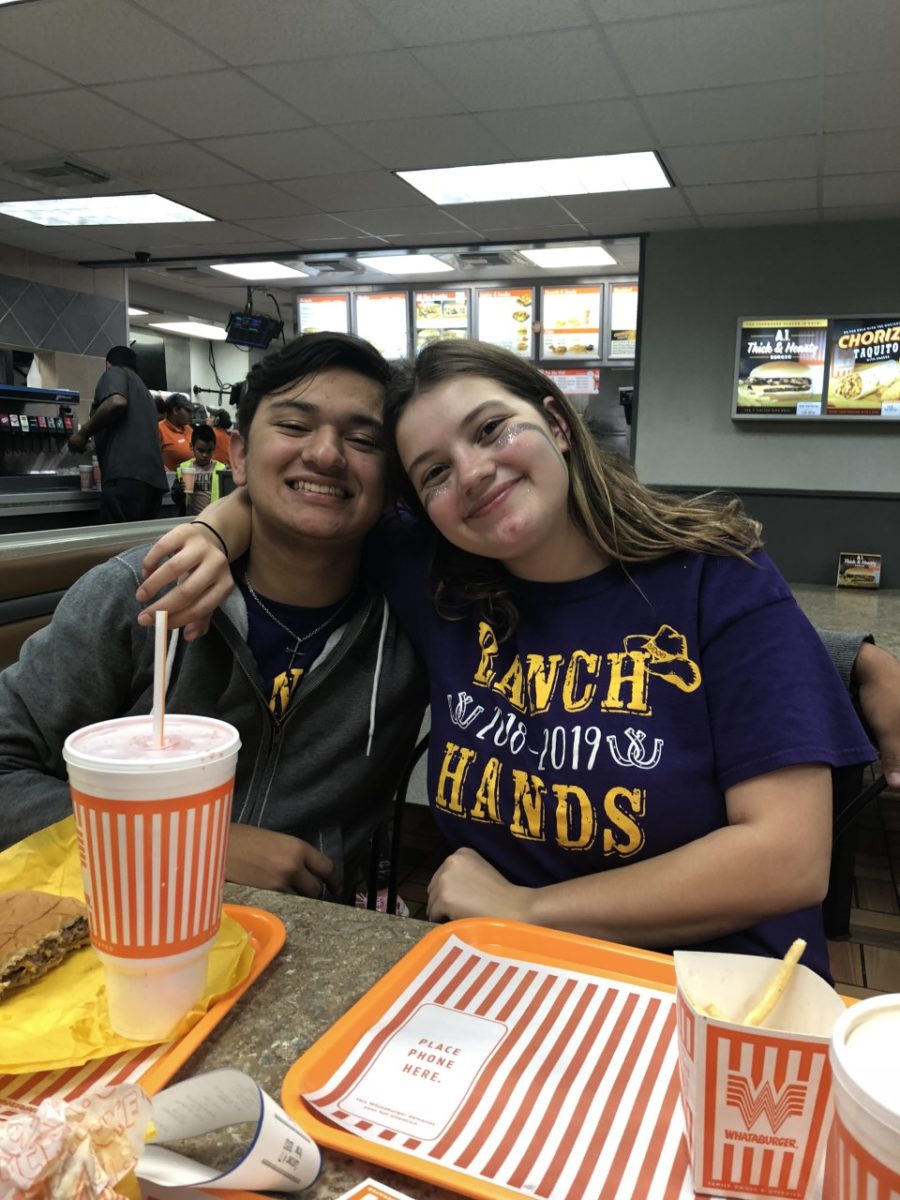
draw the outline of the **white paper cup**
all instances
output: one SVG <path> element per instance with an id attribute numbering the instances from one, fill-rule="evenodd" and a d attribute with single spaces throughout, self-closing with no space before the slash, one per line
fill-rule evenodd
<path id="1" fill-rule="evenodd" d="M 81 464 L 79 467 L 80 489 L 83 491 L 93 490 L 94 486 L 94 477 L 92 464 Z"/>
<path id="2" fill-rule="evenodd" d="M 239 736 L 231 725 L 212 718 L 171 714 L 165 717 L 165 745 L 154 746 L 150 716 L 124 718 L 91 725 L 68 736 L 64 748 L 76 822 L 92 944 L 104 962 L 111 1019 L 114 1030 L 134 1040 L 163 1040 L 203 994 L 209 953 L 220 924 L 225 858 Z"/>
<path id="3" fill-rule="evenodd" d="M 183 467 L 181 474 L 182 483 L 184 488 L 185 494 L 192 494 L 194 490 L 196 474 L 195 467 Z"/>
<path id="4" fill-rule="evenodd" d="M 900 1198 L 900 993 L 869 998 L 847 1009 L 835 1025 L 830 1048 L 835 1114 L 826 1172 L 824 1196 L 841 1200 L 866 1200 L 870 1197 L 886 1200 Z"/>

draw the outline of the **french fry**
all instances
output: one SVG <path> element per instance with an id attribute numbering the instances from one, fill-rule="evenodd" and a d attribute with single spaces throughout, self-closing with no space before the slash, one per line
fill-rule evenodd
<path id="1" fill-rule="evenodd" d="M 708 1016 L 714 1019 L 723 1021 L 728 1019 L 715 1003 L 702 1004 L 693 996 L 683 989 L 682 989 L 686 999 L 692 1008 L 697 1012 Z"/>
<path id="2" fill-rule="evenodd" d="M 776 973 L 762 997 L 748 1013 L 743 1022 L 746 1026 L 758 1026 L 766 1019 L 785 990 L 794 968 L 807 947 L 804 939 L 796 939 L 786 953 Z"/>

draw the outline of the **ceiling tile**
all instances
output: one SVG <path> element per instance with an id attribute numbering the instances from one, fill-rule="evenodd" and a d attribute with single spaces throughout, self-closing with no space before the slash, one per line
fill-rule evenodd
<path id="1" fill-rule="evenodd" d="M 23 55 L 0 48 L 0 96 L 9 96 L 32 93 L 38 93 L 70 87 L 69 81 L 54 73 L 36 65 Z M 0 28 L 0 36 L 4 32 Z"/>
<path id="2" fill-rule="evenodd" d="M 878 130 L 826 134 L 824 140 L 824 169 L 827 174 L 864 173 L 868 172 L 879 173 L 887 171 L 900 170 L 900 139 L 893 130 L 887 133 Z"/>
<path id="3" fill-rule="evenodd" d="M 492 243 L 504 243 L 512 240 L 525 242 L 530 241 L 577 241 L 584 238 L 586 231 L 582 225 L 562 222 L 555 224 L 548 223 L 511 229 L 505 227 L 495 228 L 488 226 L 474 226 L 485 240 Z"/>
<path id="4" fill-rule="evenodd" d="M 330 125 L 363 119 L 372 120 L 402 117 L 413 111 L 420 115 L 451 113 L 461 108 L 459 101 L 430 76 L 408 50 L 351 55 L 306 62 L 300 70 L 292 63 L 280 65 L 248 68 L 248 75 L 323 125 Z"/>
<path id="5" fill-rule="evenodd" d="M 299 215 L 312 212 L 313 208 L 301 200 L 265 183 L 247 183 L 218 187 L 177 189 L 169 192 L 169 198 L 219 220 L 228 220 Z"/>
<path id="6" fill-rule="evenodd" d="M 471 110 L 517 108 L 525 103 L 535 106 L 613 98 L 625 94 L 626 89 L 595 30 L 580 29 L 526 36 L 507 36 L 500 42 L 490 41 L 419 49 L 415 56 Z"/>
<path id="7" fill-rule="evenodd" d="M 67 0 L 41 0 L 40 4 L 15 4 L 4 9 L 2 27 L 3 45 L 27 48 L 28 57 L 40 65 L 84 84 L 164 76 L 216 67 L 220 64 L 197 43 L 189 41 L 136 7 L 117 0 L 80 0 L 76 5 Z"/>
<path id="8" fill-rule="evenodd" d="M 100 150 L 92 152 L 91 161 L 100 167 L 110 171 L 121 180 L 134 180 L 163 193 L 173 188 L 245 182 L 250 178 L 245 172 L 188 142 L 170 142 L 157 145 Z"/>
<path id="9" fill-rule="evenodd" d="M 851 7 L 843 0 L 822 0 L 824 12 L 824 70 L 827 75 L 849 72 L 876 71 L 883 69 L 895 76 L 900 45 L 900 7 L 895 0 L 854 0 Z"/>
<path id="10" fill-rule="evenodd" d="M 826 208 L 842 206 L 865 206 L 875 204 L 881 205 L 888 204 L 900 205 L 900 171 L 893 172 L 831 176 L 827 176 L 824 181 L 824 195 L 823 202 Z"/>
<path id="11" fill-rule="evenodd" d="M 24 133 L 69 150 L 88 151 L 102 147 L 137 145 L 170 140 L 172 134 L 102 97 L 84 89 L 70 89 L 38 102 L 32 97 L 17 97 L 0 100 L 0 124 L 17 128 Z"/>
<path id="12" fill-rule="evenodd" d="M 341 55 L 391 48 L 396 44 L 393 38 L 349 0 L 265 0 L 264 6 L 241 0 L 139 0 L 143 7 L 194 38 L 229 63 L 241 65 L 311 59 L 320 56 Z"/>
<path id="13" fill-rule="evenodd" d="M 635 101 L 623 99 L 587 103 L 523 108 L 478 113 L 479 122 L 505 144 L 511 154 L 522 158 L 561 157 L 620 152 L 653 147 L 654 141 Z"/>
<path id="14" fill-rule="evenodd" d="M 888 205 L 858 206 L 830 208 L 824 211 L 822 219 L 832 221 L 845 221 L 861 219 L 870 220 L 892 220 L 900 218 L 900 204 L 892 204 Z"/>
<path id="15" fill-rule="evenodd" d="M 779 137 L 816 133 L 818 126 L 818 87 L 814 78 L 649 96 L 641 102 L 649 123 L 662 143 L 685 145 Z"/>
<path id="16" fill-rule="evenodd" d="M 358 231 L 342 221 L 323 214 L 312 214 L 304 216 L 281 218 L 251 219 L 240 223 L 242 229 L 289 241 L 294 240 L 301 241 L 305 244 L 308 239 L 331 238 L 339 238 L 343 236 L 358 236 Z"/>
<path id="17" fill-rule="evenodd" d="M 588 0 L 599 19 L 604 22 L 641 19 L 652 17 L 669 16 L 696 12 L 748 6 L 752 4 L 771 6 L 773 0 Z"/>
<path id="18" fill-rule="evenodd" d="M 464 224 L 453 217 L 447 212 L 433 205 L 419 205 L 421 206 L 370 210 L 352 210 L 341 213 L 341 219 L 358 230 L 371 235 L 384 236 L 443 232 L 465 236 L 469 231 Z"/>
<path id="19" fill-rule="evenodd" d="M 763 226 L 801 225 L 814 224 L 818 222 L 819 216 L 816 209 L 802 209 L 793 211 L 773 212 L 741 212 L 712 214 L 701 216 L 700 223 L 702 228 L 747 228 Z"/>
<path id="20" fill-rule="evenodd" d="M 315 207 L 337 213 L 363 206 L 368 209 L 399 207 L 422 204 L 422 194 L 386 170 L 329 175 L 295 180 L 279 180 L 279 187 Z"/>
<path id="21" fill-rule="evenodd" d="M 776 7 L 715 11 L 608 26 L 607 34 L 618 60 L 638 93 L 649 94 L 811 76 L 816 72 L 815 12 L 812 0 L 791 0 Z"/>
<path id="22" fill-rule="evenodd" d="M 0 128 L 0 162 L 5 167 L 6 163 L 56 155 L 54 149 L 45 142 L 30 138 L 13 129 Z"/>
<path id="23" fill-rule="evenodd" d="M 664 155 L 668 167 L 680 185 L 693 185 L 787 178 L 797 178 L 814 175 L 817 169 L 817 154 L 816 137 L 809 136 L 700 146 L 670 148 Z"/>
<path id="24" fill-rule="evenodd" d="M 717 213 L 814 209 L 816 204 L 816 180 L 812 178 L 759 182 L 749 182 L 685 188 L 686 200 L 699 215 Z"/>
<path id="25" fill-rule="evenodd" d="M 552 5 L 543 0 L 466 0 L 417 0 L 411 5 L 408 0 L 361 0 L 361 5 L 404 46 L 430 45 L 449 42 L 470 41 L 492 37 L 508 37 L 512 30 L 518 34 L 553 30 L 587 25 L 589 21 L 579 0 L 553 0 Z"/>
<path id="26" fill-rule="evenodd" d="M 193 246 L 198 253 L 217 253 L 216 247 L 222 246 L 227 247 L 238 239 L 247 237 L 246 231 L 237 225 L 218 222 L 188 224 L 168 222 L 148 225 L 119 225 L 102 227 L 101 237 L 104 244 L 127 250 L 151 249 L 178 244 Z"/>
<path id="27" fill-rule="evenodd" d="M 612 217 L 658 219 L 686 216 L 689 212 L 679 189 L 649 189 L 641 191 L 572 196 L 558 198 L 563 209 L 587 226 Z"/>
<path id="28" fill-rule="evenodd" d="M 304 126 L 310 123 L 296 111 L 236 71 L 217 71 L 170 78 L 162 85 L 157 81 L 141 81 L 102 86 L 97 90 L 110 99 L 152 120 L 183 137 L 197 140 L 210 137 L 256 133 Z"/>
<path id="29" fill-rule="evenodd" d="M 381 165 L 393 169 L 413 169 L 503 161 L 511 157 L 503 143 L 482 128 L 476 119 L 470 116 L 433 116 L 389 121 L 364 122 L 337 126 L 331 131 L 343 141 L 362 150 Z"/>
<path id="30" fill-rule="evenodd" d="M 220 157 L 266 180 L 298 177 L 308 171 L 310 175 L 319 175 L 332 171 L 345 172 L 370 169 L 373 164 L 370 158 L 347 146 L 326 129 L 309 128 L 268 134 L 250 135 L 205 140 L 198 144 Z"/>
<path id="31" fill-rule="evenodd" d="M 435 233 L 406 234 L 388 235 L 385 239 L 386 243 L 395 248 L 409 248 L 429 246 L 446 248 L 448 241 L 447 234 Z M 461 236 L 449 239 L 454 247 L 463 246 L 479 245 L 484 240 L 481 235 L 474 231 L 460 231 Z M 436 278 L 432 284 L 427 286 L 435 286 Z"/>
<path id="32" fill-rule="evenodd" d="M 857 131 L 881 127 L 888 128 L 900 125 L 900 108 L 897 104 L 897 81 L 895 72 L 868 71 L 846 75 L 827 77 L 824 82 L 824 132 Z"/>
<path id="33" fill-rule="evenodd" d="M 574 223 L 571 218 L 553 198 L 535 198 L 509 201 L 445 205 L 444 210 L 470 227 L 476 229 L 514 229 L 532 226 Z"/>

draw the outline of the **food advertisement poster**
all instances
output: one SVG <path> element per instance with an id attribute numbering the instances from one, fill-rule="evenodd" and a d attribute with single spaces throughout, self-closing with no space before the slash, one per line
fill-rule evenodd
<path id="1" fill-rule="evenodd" d="M 740 324 L 738 374 L 735 401 L 735 415 L 771 416 L 819 416 L 822 412 L 823 386 L 827 328 L 827 319 L 817 318 L 770 318 L 742 320 Z"/>
<path id="2" fill-rule="evenodd" d="M 597 359 L 601 358 L 600 343 L 602 285 L 579 287 L 543 287 L 542 292 L 542 315 L 541 358 L 546 359 Z"/>
<path id="3" fill-rule="evenodd" d="M 843 588 L 874 589 L 879 588 L 881 575 L 881 555 L 876 553 L 839 552 L 836 586 Z"/>
<path id="4" fill-rule="evenodd" d="M 557 385 L 564 394 L 571 396 L 593 395 L 599 393 L 599 369 L 575 370 L 561 370 L 547 369 L 543 373 Z"/>
<path id="5" fill-rule="evenodd" d="M 356 331 L 359 336 L 369 341 L 388 359 L 405 358 L 409 353 L 409 333 L 407 303 L 407 292 L 385 292 L 356 295 Z"/>
<path id="6" fill-rule="evenodd" d="M 349 296 L 345 293 L 334 294 L 300 295 L 297 300 L 298 326 L 301 333 L 311 333 L 323 331 L 349 333 Z"/>
<path id="7" fill-rule="evenodd" d="M 415 299 L 416 351 L 436 340 L 468 337 L 469 294 L 467 290 L 445 291 L 416 291 Z"/>
<path id="8" fill-rule="evenodd" d="M 613 283 L 610 288 L 609 350 L 608 355 L 610 360 L 634 360 L 636 351 L 638 302 L 638 286 L 634 284 L 623 284 Z"/>
<path id="9" fill-rule="evenodd" d="M 828 415 L 851 416 L 900 417 L 900 317 L 864 318 L 830 319 L 828 326 L 830 360 L 826 410 Z"/>
<path id="10" fill-rule="evenodd" d="M 480 340 L 502 348 L 524 357 L 529 357 L 532 351 L 534 290 L 530 288 L 486 289 L 478 291 L 477 335 Z"/>

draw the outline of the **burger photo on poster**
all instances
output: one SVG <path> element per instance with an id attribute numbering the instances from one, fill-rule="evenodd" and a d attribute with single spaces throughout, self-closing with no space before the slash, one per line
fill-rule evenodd
<path id="1" fill-rule="evenodd" d="M 794 396 L 799 393 L 805 394 L 811 392 L 816 381 L 814 368 L 806 364 L 793 361 L 767 361 L 753 368 L 744 383 L 744 388 L 749 392 L 774 399 L 784 396 Z"/>

